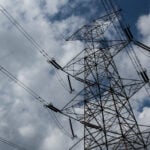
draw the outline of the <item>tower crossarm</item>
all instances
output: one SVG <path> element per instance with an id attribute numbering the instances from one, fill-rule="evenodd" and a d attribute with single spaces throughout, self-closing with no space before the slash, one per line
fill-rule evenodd
<path id="1" fill-rule="evenodd" d="M 107 15 L 103 16 L 98 19 L 95 20 L 91 23 L 83 26 L 79 29 L 72 35 L 67 39 L 67 41 L 71 41 L 78 40 L 82 41 L 91 42 L 91 33 L 92 31 L 94 40 L 98 40 L 100 37 L 100 36 L 104 34 L 104 33 L 112 23 L 113 22 L 115 21 L 119 14 L 121 10 L 116 10 L 118 11 L 114 11 Z"/>

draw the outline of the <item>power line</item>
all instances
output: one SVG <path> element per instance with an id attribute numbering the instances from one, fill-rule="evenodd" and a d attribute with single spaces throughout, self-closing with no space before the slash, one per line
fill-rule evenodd
<path id="1" fill-rule="evenodd" d="M 8 19 L 12 24 L 16 26 L 16 27 L 23 35 L 36 49 L 37 47 L 37 50 L 48 60 L 46 61 L 50 61 L 50 63 L 52 58 L 50 58 L 47 52 L 41 48 L 41 46 L 33 39 L 34 38 L 30 36 L 32 35 L 28 35 L 30 34 L 19 24 L 19 22 L 15 19 L 14 18 L 2 5 L 0 5 L 1 9 L 0 10 Z M 60 75 L 59 75 L 58 79 L 61 85 L 66 89 L 67 89 L 67 86 L 65 85 L 63 80 Z"/>
<path id="2" fill-rule="evenodd" d="M 0 10 L 8 19 L 12 24 L 16 26 L 16 27 L 23 35 L 39 52 L 48 60 L 51 60 L 51 58 L 45 50 L 43 50 L 41 46 L 40 47 L 40 43 L 39 45 L 32 36 L 22 27 L 19 23 L 7 10 L 8 9 L 5 9 L 1 4 L 0 7 L 1 9 Z"/>
<path id="3" fill-rule="evenodd" d="M 68 92 L 70 92 L 68 87 L 64 81 L 62 77 L 56 69 L 56 76 L 58 80 L 64 89 Z"/>
<path id="4" fill-rule="evenodd" d="M 72 138 L 72 135 L 65 129 L 57 118 L 56 115 L 51 111 L 53 110 L 47 109 L 48 112 L 51 116 L 55 123 L 63 134 L 64 134 L 70 138 Z"/>
<path id="5" fill-rule="evenodd" d="M 45 100 L 30 88 L 26 86 L 23 82 L 20 81 L 7 70 L 3 67 L 0 65 L 0 71 L 9 78 L 13 81 L 18 85 L 21 87 L 33 97 L 38 101 L 43 104 L 47 104 L 49 103 Z"/>
<path id="6" fill-rule="evenodd" d="M 46 61 L 51 61 L 52 58 L 50 58 L 46 51 L 41 48 L 41 47 L 29 34 L 18 22 L 16 19 L 14 19 L 12 15 L 1 5 L 0 6 L 0 10 L 8 19 L 12 24 L 16 26 L 16 27 L 30 43 L 48 60 Z M 9 78 L 15 82 L 15 83 L 21 87 L 33 97 L 38 101 L 43 104 L 46 105 L 49 103 L 45 100 L 31 89 L 32 88 L 27 87 L 24 83 L 20 81 L 7 70 L 4 67 L 0 66 L 0 71 L 4 74 Z M 55 122 L 61 131 L 71 138 L 72 138 L 70 133 L 68 133 L 58 120 L 55 115 L 53 115 L 49 112 L 51 114 L 52 118 Z M 22 148 L 15 144 L 4 139 L 0 138 L 0 141 L 5 143 L 6 144 L 15 148 L 18 148 L 20 150 L 24 150 L 26 149 Z M 57 77 L 59 81 L 64 88 L 66 89 L 66 88 L 63 81 L 62 77 L 57 73 Z"/>
<path id="7" fill-rule="evenodd" d="M 8 9 L 5 9 L 1 4 L 0 7 L 1 9 L 0 10 L 7 18 L 14 26 L 15 24 L 15 26 L 22 34 L 36 49 L 37 50 L 42 54 L 42 56 L 46 58 L 47 62 L 50 62 L 53 66 L 53 63 L 51 63 L 54 58 L 49 56 L 47 52 L 46 51 L 42 49 L 41 45 L 25 30 L 20 24 L 7 10 Z M 59 74 L 58 80 L 60 83 L 64 88 L 65 89 L 67 89 L 67 87 L 64 82 L 61 76 Z"/>
<path id="8" fill-rule="evenodd" d="M 32 88 L 27 87 L 24 83 L 20 81 L 14 76 L 4 68 L 5 67 L 0 66 L 0 71 L 12 80 L 21 87 L 32 96 L 38 101 L 43 104 L 46 105 L 49 103 L 45 100 L 31 89 Z M 55 122 L 62 131 L 63 129 L 63 131 L 67 136 L 68 134 L 70 138 L 70 134 L 68 133 L 67 132 L 63 127 L 58 120 L 54 114 L 53 119 L 54 121 L 55 119 Z"/>
<path id="9" fill-rule="evenodd" d="M 23 82 L 20 81 L 7 70 L 3 67 L 1 65 L 0 67 L 0 71 L 9 78 L 13 81 L 18 85 L 21 87 L 28 93 L 33 97 L 44 106 L 48 105 L 48 102 L 40 96 L 30 88 L 26 86 Z M 52 118 L 60 129 L 62 129 L 60 130 L 68 136 L 72 138 L 70 133 L 68 133 L 58 120 L 56 116 L 54 114 L 52 115 L 51 113 Z M 62 114 L 66 116 L 63 112 Z M 47 110 L 49 110 L 48 108 Z M 50 111 L 49 112 L 50 114 Z"/>
<path id="10" fill-rule="evenodd" d="M 0 142 L 4 143 L 10 146 L 10 147 L 17 148 L 19 150 L 26 150 L 26 149 L 16 144 L 5 139 L 1 137 L 0 138 Z"/>

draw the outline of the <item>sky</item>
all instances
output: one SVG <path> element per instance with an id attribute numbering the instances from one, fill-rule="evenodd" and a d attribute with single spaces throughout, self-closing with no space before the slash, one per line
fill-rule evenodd
<path id="1" fill-rule="evenodd" d="M 54 57 L 62 65 L 66 64 L 73 56 L 83 49 L 83 44 L 79 42 L 67 42 L 64 40 L 83 25 L 101 16 L 105 12 L 102 12 L 102 6 L 98 0 L 27 0 L 0 0 L 0 6 L 2 5 L 23 27 L 48 54 L 51 58 Z M 29 150 L 67 150 L 77 139 L 73 140 L 60 130 L 50 113 L 44 108 L 42 104 L 36 101 L 33 97 L 7 77 L 4 74 L 0 73 L 0 136 L 1 137 L 19 145 Z M 68 89 L 64 89 L 60 83 L 59 75 L 57 74 L 55 70 L 38 51 L 16 28 L 6 17 L 3 13 L 0 12 L 0 43 L 1 47 L 0 60 L 0 65 L 4 67 L 16 77 L 50 103 L 52 103 L 59 108 L 60 108 L 73 97 L 68 91 Z M 116 0 L 117 4 L 122 8 L 124 20 L 130 25 L 132 31 L 137 39 L 150 46 L 150 0 L 136 0 L 128 1 Z M 133 103 L 136 116 L 140 122 L 150 125 L 150 100 L 143 88 L 134 98 L 135 99 Z M 149 76 L 150 76 L 149 64 L 150 60 L 150 54 L 147 53 L 140 50 L 135 47 L 138 56 L 144 68 L 146 68 Z M 125 65 L 129 67 L 129 75 L 132 69 L 127 59 L 121 59 L 120 68 L 120 73 L 123 74 L 127 73 L 124 69 Z M 64 127 L 69 131 L 67 119 L 58 115 L 57 116 Z M 0 150 L 17 150 L 5 144 L 0 142 Z M 66 76 L 61 74 L 63 79 L 66 81 Z M 80 130 L 76 130 L 76 134 L 80 134 Z M 81 125 L 77 124 L 75 128 L 77 128 Z M 78 87 L 76 83 L 74 87 Z"/>

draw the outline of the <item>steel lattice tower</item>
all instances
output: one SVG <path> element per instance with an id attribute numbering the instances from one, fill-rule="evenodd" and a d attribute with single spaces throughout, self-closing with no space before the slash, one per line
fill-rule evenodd
<path id="1" fill-rule="evenodd" d="M 144 150 L 142 149 L 148 150 L 150 142 L 149 140 L 150 132 L 148 131 L 148 127 L 140 125 L 137 122 L 130 103 L 130 100 L 134 94 L 138 92 L 142 87 L 146 85 L 149 81 L 148 77 L 146 73 L 143 69 L 139 62 L 135 64 L 135 66 L 139 75 L 139 79 L 126 79 L 121 77 L 116 66 L 114 59 L 117 55 L 119 53 L 126 50 L 128 54 L 134 52 L 130 47 L 132 42 L 136 43 L 128 27 L 126 26 L 121 26 L 120 19 L 120 10 L 114 10 L 106 15 L 96 20 L 89 24 L 82 27 L 71 36 L 68 40 L 79 40 L 85 43 L 85 49 L 76 56 L 64 67 L 61 69 L 63 70 L 72 77 L 84 84 L 83 90 L 78 93 L 61 111 L 65 114 L 77 119 L 79 121 L 84 125 L 84 150 L 90 150 L 94 149 L 99 150 L 139 150 L 137 149 Z M 109 32 L 114 33 L 114 38 L 108 39 L 106 35 Z M 148 47 L 139 42 L 142 46 Z"/>
<path id="2" fill-rule="evenodd" d="M 75 136 L 71 119 L 78 121 L 84 125 L 84 134 L 83 138 L 73 145 L 70 149 L 71 150 L 82 140 L 84 141 L 84 150 L 146 150 L 150 149 L 150 127 L 138 124 L 131 105 L 131 98 L 144 87 L 149 84 L 149 78 L 146 72 L 143 68 L 132 46 L 134 44 L 150 52 L 150 48 L 142 43 L 135 40 L 129 28 L 121 19 L 121 10 L 116 7 L 110 0 L 101 0 L 106 10 L 106 15 L 96 20 L 89 24 L 83 26 L 75 32 L 72 36 L 67 39 L 72 41 L 77 40 L 85 44 L 85 48 L 79 53 L 62 68 L 55 60 L 48 61 L 54 66 L 67 74 L 70 90 L 73 91 L 71 83 L 71 78 L 78 80 L 83 85 L 83 89 L 61 109 L 58 109 L 51 104 L 47 105 L 46 107 L 54 111 L 70 117 L 70 125 L 73 137 Z M 126 78 L 121 76 L 118 70 L 115 59 L 118 55 L 118 54 L 126 52 L 135 68 L 138 76 L 135 78 Z"/>

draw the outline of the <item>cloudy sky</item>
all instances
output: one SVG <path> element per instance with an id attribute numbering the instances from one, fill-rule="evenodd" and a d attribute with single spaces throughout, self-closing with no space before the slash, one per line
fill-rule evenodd
<path id="1" fill-rule="evenodd" d="M 81 26 L 101 16 L 102 12 L 102 8 L 100 0 L 21 0 L 0 0 L 0 9 L 2 11 L 1 4 L 9 12 L 38 43 L 42 49 L 43 49 L 48 53 L 50 57 L 54 57 L 59 63 L 63 65 L 83 48 L 83 46 L 80 42 L 76 43 L 72 42 L 67 42 L 64 40 Z M 0 74 L 0 124 L 0 137 L 17 144 L 29 150 L 67 150 L 75 141 L 73 141 L 64 133 L 59 129 L 52 117 L 47 110 L 22 88 L 18 86 L 11 80 L 1 73 Z M 0 44 L 1 50 L 0 57 L 0 65 L 4 67 L 20 80 L 46 100 L 53 103 L 55 105 L 60 108 L 72 97 L 68 91 L 68 89 L 64 89 L 60 83 L 58 76 L 54 69 L 29 41 L 26 39 L 6 17 L 1 11 L 0 14 Z M 133 32 L 137 39 L 150 46 L 150 0 L 137 0 L 127 1 L 115 0 L 122 9 L 125 21 L 129 24 Z M 150 123 L 150 101 L 144 89 L 135 97 L 139 103 L 135 103 L 135 111 L 138 119 L 147 124 Z M 148 75 L 150 76 L 149 64 L 150 60 L 150 53 L 136 50 L 143 67 L 147 69 Z M 16 150 L 5 144 L 0 142 L 0 150 Z M 68 131 L 66 119 L 59 116 L 57 116 Z M 122 61 L 122 65 L 127 65 L 127 60 Z M 62 73 L 63 78 L 66 79 L 63 75 Z"/>

